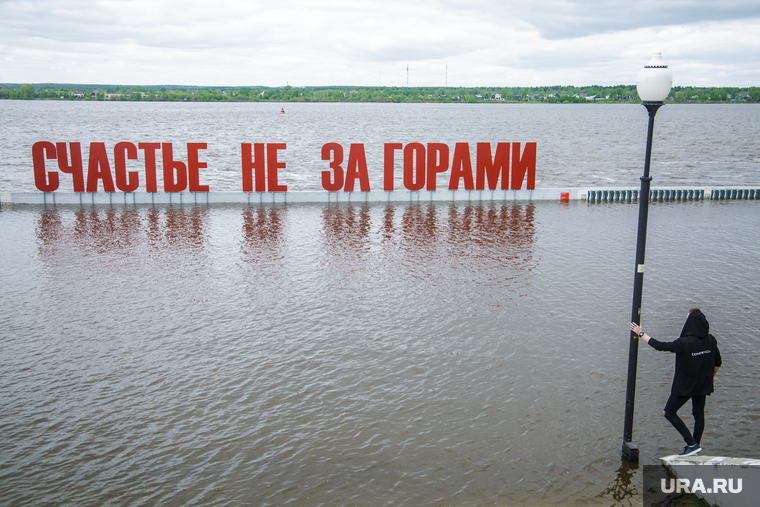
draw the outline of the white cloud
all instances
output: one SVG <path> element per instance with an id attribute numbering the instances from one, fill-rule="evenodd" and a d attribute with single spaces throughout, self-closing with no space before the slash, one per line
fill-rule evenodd
<path id="1" fill-rule="evenodd" d="M 408 65 L 410 86 L 441 86 L 447 83 L 451 86 L 585 84 L 632 84 L 638 71 L 653 52 L 661 51 L 674 71 L 676 84 L 744 86 L 760 82 L 760 38 L 760 6 L 756 2 L 652 1 L 647 2 L 539 0 L 531 2 L 499 2 L 472 0 L 360 1 L 219 2 L 142 0 L 132 1 L 41 0 L 34 2 L 0 2 L 0 82 L 57 82 L 137 84 L 258 85 L 405 85 Z"/>

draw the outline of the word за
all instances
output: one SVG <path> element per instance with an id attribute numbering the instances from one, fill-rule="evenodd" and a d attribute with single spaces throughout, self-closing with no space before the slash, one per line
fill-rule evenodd
<path id="1" fill-rule="evenodd" d="M 59 188 L 59 172 L 47 170 L 45 160 L 56 160 L 59 171 L 72 175 L 74 192 L 97 192 L 100 184 L 105 192 L 133 192 L 141 185 L 138 171 L 127 171 L 126 160 L 138 160 L 138 149 L 143 151 L 146 192 L 157 192 L 156 152 L 161 150 L 164 187 L 165 192 L 209 192 L 209 186 L 199 184 L 199 171 L 208 165 L 199 160 L 199 150 L 207 149 L 207 143 L 187 143 L 187 163 L 174 159 L 172 143 L 142 143 L 120 142 L 113 147 L 113 172 L 105 143 L 91 143 L 87 167 L 86 184 L 80 143 L 54 143 L 40 140 L 32 147 L 35 186 L 43 192 L 53 192 Z M 526 179 L 528 189 L 535 189 L 536 155 L 536 142 L 526 143 L 522 152 L 520 143 L 497 143 L 494 153 L 490 143 L 477 143 L 474 173 L 469 143 L 456 143 L 452 153 L 448 145 L 441 143 L 408 143 L 385 143 L 383 150 L 383 191 L 395 190 L 396 152 L 401 151 L 402 182 L 407 191 L 436 190 L 438 175 L 450 171 L 448 190 L 458 190 L 462 186 L 466 190 L 520 189 Z M 328 169 L 321 171 L 321 186 L 326 191 L 355 191 L 357 182 L 361 191 L 371 191 L 364 144 L 351 144 L 346 162 L 344 147 L 337 143 L 326 143 L 321 150 L 321 159 L 328 162 Z M 287 192 L 287 185 L 278 184 L 278 171 L 287 165 L 278 160 L 278 152 L 286 149 L 286 143 L 241 143 L 242 188 L 243 192 Z"/>

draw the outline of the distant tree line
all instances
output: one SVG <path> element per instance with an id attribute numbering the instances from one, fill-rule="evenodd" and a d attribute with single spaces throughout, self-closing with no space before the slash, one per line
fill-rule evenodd
<path id="1" fill-rule="evenodd" d="M 600 86 L 487 87 L 382 87 L 362 86 L 274 87 L 251 86 L 235 87 L 143 86 L 52 84 L 0 84 L 0 99 L 97 100 L 124 101 L 144 100 L 148 101 L 241 102 L 383 102 L 395 103 L 410 102 L 465 103 L 492 102 L 577 103 L 640 102 L 634 85 Z M 668 100 L 677 103 L 690 103 L 760 102 L 760 87 L 682 87 L 672 88 Z"/>

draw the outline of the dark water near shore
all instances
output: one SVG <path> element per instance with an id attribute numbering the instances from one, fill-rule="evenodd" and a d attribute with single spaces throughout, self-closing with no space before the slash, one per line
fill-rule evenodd
<path id="1" fill-rule="evenodd" d="M 534 205 L 328 207 L 324 206 L 173 208 L 20 208 L 0 211 L 0 234 L 7 239 L 0 255 L 3 276 L 0 369 L 0 497 L 8 505 L 638 505 L 642 472 L 620 461 L 628 333 L 637 206 L 623 204 L 599 205 L 542 203 Z M 726 358 L 715 395 L 708 400 L 704 445 L 710 455 L 756 456 L 760 443 L 759 379 L 757 234 L 760 216 L 754 202 L 655 203 L 651 210 L 643 322 L 654 337 L 676 337 L 688 306 L 700 305 L 708 316 Z M 677 433 L 658 415 L 669 390 L 673 358 L 642 345 L 634 436 L 646 465 L 680 449 Z"/>
<path id="2" fill-rule="evenodd" d="M 641 505 L 642 470 L 620 459 L 637 214 L 636 204 L 545 203 L 388 206 L 18 207 L 0 209 L 0 505 L 461 505 Z M 25 103 L 2 101 L 0 109 L 9 115 L 0 155 L 0 190 L 33 191 L 29 141 L 207 141 L 219 146 L 219 161 L 204 174 L 214 190 L 237 190 L 236 143 L 288 141 L 291 190 L 314 190 L 323 162 L 307 158 L 325 142 L 368 142 L 381 142 L 538 141 L 541 186 L 600 184 L 635 186 L 641 173 L 646 117 L 641 106 L 477 108 L 367 105 L 293 105 L 286 116 L 236 105 Z M 760 458 L 758 313 L 760 207 L 756 201 L 653 202 L 651 206 L 642 323 L 653 337 L 676 338 L 690 306 L 702 307 L 725 357 L 715 394 L 708 399 L 705 454 Z M 754 107 L 668 107 L 659 112 L 654 183 L 758 184 L 758 116 Z M 674 357 L 641 344 L 634 435 L 645 465 L 683 448 L 678 435 L 660 415 L 670 387 Z M 489 129 L 505 110 L 517 116 Z M 319 112 L 334 112 L 331 122 L 317 121 Z"/>

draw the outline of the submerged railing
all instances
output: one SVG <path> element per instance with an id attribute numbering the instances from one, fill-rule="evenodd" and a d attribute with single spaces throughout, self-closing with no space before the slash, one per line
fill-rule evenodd
<path id="1" fill-rule="evenodd" d="M 582 201 L 589 203 L 638 201 L 640 189 L 636 188 L 582 188 L 556 188 L 525 190 L 446 190 L 343 192 L 311 191 L 267 192 L 49 192 L 0 192 L 0 206 L 15 205 L 199 205 L 222 204 L 287 204 L 310 203 L 345 204 L 454 202 Z M 735 200 L 760 200 L 760 187 L 677 187 L 655 188 L 650 191 L 650 199 L 654 201 Z"/>
<path id="2" fill-rule="evenodd" d="M 670 201 L 713 200 L 736 200 L 740 199 L 755 200 L 760 199 L 760 187 L 756 188 L 747 187 L 719 188 L 670 188 L 650 189 L 649 200 Z M 608 189 L 587 189 L 586 202 L 621 202 L 638 200 L 640 191 L 636 189 Z"/>

